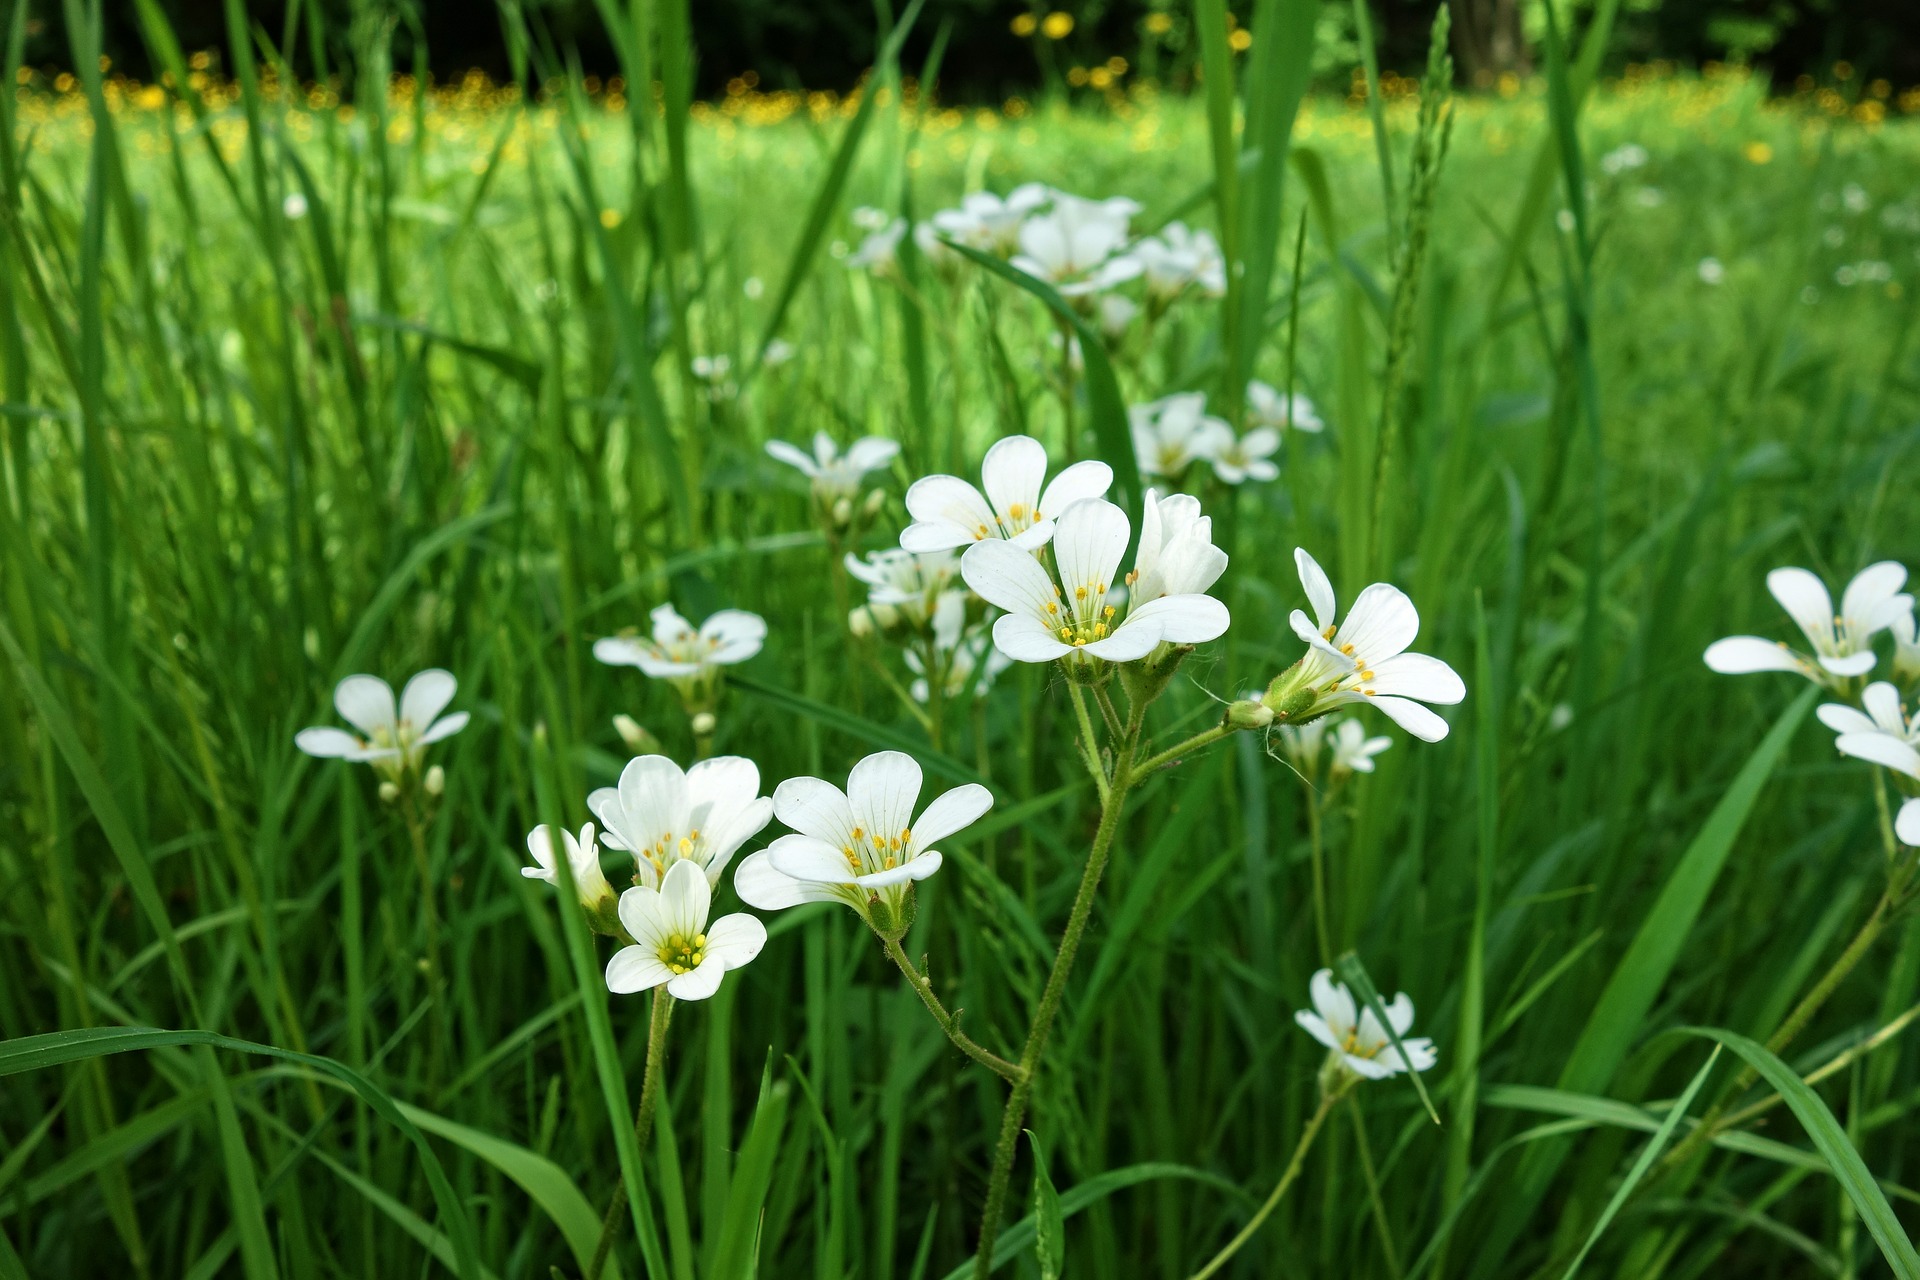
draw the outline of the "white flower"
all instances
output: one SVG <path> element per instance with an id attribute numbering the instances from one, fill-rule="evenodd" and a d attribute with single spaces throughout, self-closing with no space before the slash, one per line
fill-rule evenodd
<path id="1" fill-rule="evenodd" d="M 1197 595 L 1208 591 L 1228 566 L 1228 555 L 1211 543 L 1211 518 L 1203 515 L 1198 498 L 1177 492 L 1163 497 L 1151 488 L 1144 494 L 1140 538 L 1133 572 L 1128 575 L 1129 604 L 1137 605 L 1171 596 Z"/>
<path id="2" fill-rule="evenodd" d="M 907 550 L 920 552 L 962 547 L 984 539 L 1005 539 L 1023 550 L 1038 550 L 1053 535 L 1053 522 L 1047 513 L 1060 512 L 1081 499 L 1104 496 L 1112 482 L 1112 469 L 1102 462 L 1089 460 L 1070 465 L 1042 489 L 1048 464 L 1044 446 L 1029 436 L 1011 436 L 994 443 L 982 461 L 981 481 L 984 492 L 956 476 L 938 475 L 921 478 L 908 488 L 904 503 L 915 521 L 901 534 L 900 545 Z"/>
<path id="3" fill-rule="evenodd" d="M 1905 713 L 1897 688 L 1888 682 L 1879 681 L 1868 685 L 1861 695 L 1862 710 L 1843 704 L 1825 704 L 1817 709 L 1818 718 L 1843 739 L 1850 735 L 1886 735 L 1911 746 L 1920 745 L 1920 713 L 1910 720 Z"/>
<path id="4" fill-rule="evenodd" d="M 336 686 L 334 701 L 337 712 L 365 736 L 330 727 L 309 727 L 296 734 L 295 745 L 309 756 L 370 762 L 389 781 L 408 771 L 417 771 L 426 746 L 456 734 L 470 722 L 466 711 L 442 717 L 441 713 L 456 695 L 457 681 L 451 673 L 435 667 L 415 674 L 405 685 L 397 707 L 391 685 L 375 676 L 360 674 L 348 676 Z"/>
<path id="5" fill-rule="evenodd" d="M 1237 485 L 1247 480 L 1266 482 L 1278 478 L 1279 468 L 1271 459 L 1281 443 L 1280 433 L 1273 427 L 1259 426 L 1239 437 L 1223 442 L 1208 460 L 1217 477 L 1227 484 Z"/>
<path id="6" fill-rule="evenodd" d="M 1128 238 L 1128 223 L 1140 206 L 1123 198 L 1097 202 L 1054 191 L 1050 210 L 1025 218 L 1018 231 L 1019 254 L 1011 261 L 1016 268 L 1053 284 L 1063 296 L 1079 296 L 1105 289 L 1141 274 L 1144 265 L 1137 259 L 1121 252 Z"/>
<path id="7" fill-rule="evenodd" d="M 1872 637 L 1913 612 L 1913 597 L 1901 592 L 1908 571 L 1895 561 L 1883 561 L 1866 567 L 1848 583 L 1837 614 L 1827 588 L 1816 575 L 1802 568 L 1777 568 L 1766 576 L 1769 591 L 1800 627 L 1814 655 L 1809 657 L 1778 643 L 1751 636 L 1734 636 L 1717 641 L 1704 652 L 1707 666 L 1721 674 L 1740 674 L 1763 671 L 1795 671 L 1824 686 L 1871 672 L 1877 660 L 1872 648 Z"/>
<path id="8" fill-rule="evenodd" d="M 1895 828 L 1897 838 L 1904 844 L 1920 847 L 1920 798 L 1914 798 L 1904 802 L 1896 817 Z"/>
<path id="9" fill-rule="evenodd" d="M 1370 1009 L 1360 1010 L 1345 984 L 1334 982 L 1331 970 L 1321 969 L 1314 974 L 1309 987 L 1315 1011 L 1297 1011 L 1295 1017 L 1297 1024 L 1339 1056 L 1345 1068 L 1366 1079 L 1383 1079 L 1405 1071 L 1423 1072 L 1436 1065 L 1437 1053 L 1430 1038 L 1407 1039 L 1414 1020 L 1414 1006 L 1406 993 L 1398 993 L 1391 1002 L 1382 1002 L 1395 1034 L 1399 1035 L 1405 1050 L 1404 1057 Z"/>
<path id="10" fill-rule="evenodd" d="M 714 383 L 724 381 L 731 369 L 731 359 L 727 354 L 693 356 L 690 362 L 690 368 L 693 375 L 703 381 Z"/>
<path id="11" fill-rule="evenodd" d="M 1725 276 L 1725 269 L 1723 265 L 1717 258 L 1709 256 L 1700 260 L 1697 267 L 1698 278 L 1703 282 L 1710 285 L 1718 285 L 1724 282 Z"/>
<path id="12" fill-rule="evenodd" d="M 674 680 L 708 676 L 719 666 L 744 662 L 759 652 L 767 632 L 765 621 L 757 615 L 733 608 L 714 613 L 696 629 L 668 603 L 651 610 L 652 639 L 624 635 L 601 638 L 594 644 L 593 655 L 604 664 L 636 666 L 649 677 Z"/>
<path id="13" fill-rule="evenodd" d="M 896 218 L 869 232 L 858 248 L 845 261 L 850 268 L 870 270 L 875 276 L 887 276 L 897 273 L 899 245 L 907 232 L 907 221 L 903 218 Z"/>
<path id="14" fill-rule="evenodd" d="M 1292 429 L 1317 433 L 1324 429 L 1324 423 L 1317 413 L 1310 399 L 1302 393 L 1283 394 L 1265 382 L 1253 379 L 1247 386 L 1247 406 L 1249 418 L 1254 424 L 1278 430 Z"/>
<path id="15" fill-rule="evenodd" d="M 1315 560 L 1303 549 L 1295 549 L 1296 567 L 1315 615 L 1312 620 L 1296 608 L 1289 617 L 1294 632 L 1311 647 L 1296 669 L 1282 676 L 1288 694 L 1311 693 L 1311 703 L 1288 718 L 1302 721 L 1347 703 L 1364 703 L 1376 707 L 1413 735 L 1429 743 L 1446 737 L 1447 723 L 1421 703 L 1452 705 L 1465 698 L 1465 685 L 1448 664 L 1434 657 L 1405 651 L 1418 633 L 1418 612 L 1404 592 L 1386 583 L 1374 583 L 1361 591 L 1343 624 L 1336 622 L 1336 600 L 1330 581 Z M 1275 692 L 1270 690 L 1267 703 L 1274 705 Z"/>
<path id="16" fill-rule="evenodd" d="M 1111 293 L 1101 295 L 1098 300 L 1096 317 L 1101 334 L 1110 343 L 1118 343 L 1124 336 L 1139 310 L 1138 304 L 1123 294 Z"/>
<path id="17" fill-rule="evenodd" d="M 1300 773 L 1310 778 L 1317 773 L 1329 723 L 1326 717 L 1300 724 L 1284 723 L 1277 726 L 1282 752 Z M 1248 695 L 1248 700 L 1257 700 L 1262 696 L 1258 691 Z"/>
<path id="18" fill-rule="evenodd" d="M 1173 394 L 1145 404 L 1128 407 L 1129 424 L 1141 473 L 1150 476 L 1177 478 L 1196 460 L 1208 459 L 1235 440 L 1233 430 L 1223 419 L 1205 414 L 1205 395 L 1202 391 Z"/>
<path id="19" fill-rule="evenodd" d="M 771 800 L 759 795 L 760 778 L 756 764 L 740 756 L 720 756 L 701 761 L 683 772 L 674 760 L 651 754 L 632 759 L 623 770 L 617 786 L 597 789 L 588 796 L 588 807 L 601 820 L 605 845 L 630 852 L 636 859 L 638 884 L 658 888 L 673 865 L 684 860 L 696 864 L 714 885 L 741 845 L 765 827 L 774 813 Z"/>
<path id="20" fill-rule="evenodd" d="M 784 339 L 776 338 L 767 344 L 762 354 L 761 360 L 762 366 L 770 368 L 777 367 L 790 361 L 797 353 L 794 345 Z"/>
<path id="21" fill-rule="evenodd" d="M 1332 750 L 1332 770 L 1337 775 L 1343 772 L 1373 772 L 1375 768 L 1373 757 L 1392 746 L 1392 740 L 1383 736 L 1368 736 L 1359 720 L 1347 718 L 1333 726 Z"/>
<path id="22" fill-rule="evenodd" d="M 637 886 L 620 895 L 618 918 L 635 943 L 616 952 L 607 965 L 606 980 L 610 991 L 624 995 L 663 986 L 675 999 L 694 1000 L 708 998 L 716 992 L 726 971 L 744 966 L 758 955 L 766 942 L 766 929 L 758 919 L 746 913 L 730 914 L 708 924 L 711 886 L 691 863 L 680 863 L 671 869 L 659 889 Z"/>
<path id="23" fill-rule="evenodd" d="M 1600 161 L 1600 166 L 1603 172 L 1609 175 L 1615 175 L 1642 167 L 1649 161 L 1649 154 L 1645 148 L 1637 144 L 1627 143 L 1607 153 Z"/>
<path id="24" fill-rule="evenodd" d="M 1164 307 L 1191 286 L 1208 298 L 1224 296 L 1226 285 L 1224 258 L 1214 237 L 1206 231 L 1193 231 L 1177 220 L 1163 228 L 1158 235 L 1144 238 L 1128 252 L 1141 263 L 1149 298 Z"/>
<path id="25" fill-rule="evenodd" d="M 765 448 L 769 456 L 798 470 L 809 478 L 815 497 L 826 507 L 839 499 L 857 497 L 868 474 L 886 468 L 900 452 L 899 443 L 881 437 L 867 436 L 855 441 L 843 454 L 831 436 L 821 430 L 814 437 L 812 454 L 786 441 L 768 441 Z"/>
<path id="26" fill-rule="evenodd" d="M 571 867 L 579 901 L 590 911 L 613 899 L 614 893 L 604 876 L 599 860 L 594 824 L 590 822 L 584 825 L 578 838 L 562 827 L 560 831 L 566 858 Z M 551 829 L 543 823 L 528 834 L 527 849 L 537 865 L 521 868 L 523 877 L 541 880 L 558 887 L 560 883 Z"/>
<path id="27" fill-rule="evenodd" d="M 962 695 L 971 683 L 975 698 L 986 696 L 998 675 L 1011 665 L 1011 659 L 992 646 L 990 636 L 984 629 L 966 631 L 967 592 L 960 590 L 942 594 L 933 610 L 932 622 L 934 649 L 942 677 L 941 696 L 951 699 Z M 918 651 L 908 648 L 903 657 L 916 677 L 908 689 L 913 699 L 925 705 L 932 696 L 926 663 Z"/>
<path id="28" fill-rule="evenodd" d="M 993 541 L 975 543 L 962 556 L 962 574 L 975 594 L 1008 612 L 994 624 L 994 644 L 1014 661 L 1041 662 L 1063 659 L 1126 662 L 1145 658 L 1163 642 L 1185 646 L 1216 639 L 1231 621 L 1226 606 L 1205 594 L 1195 584 L 1216 579 L 1227 557 L 1211 546 L 1204 521 L 1162 519 L 1159 538 L 1144 525 L 1138 580 L 1146 580 L 1131 595 L 1124 618 L 1108 599 L 1131 533 L 1128 518 L 1117 506 L 1100 498 L 1075 503 L 1061 516 L 1052 544 L 1059 582 L 1034 558 L 1008 543 Z"/>
<path id="29" fill-rule="evenodd" d="M 904 619 L 916 628 L 928 625 L 959 572 L 959 555 L 950 548 L 929 552 L 914 552 L 893 548 L 870 553 L 864 560 L 850 553 L 844 559 L 851 576 L 869 585 L 868 605 L 893 606 Z"/>
<path id="30" fill-rule="evenodd" d="M 1893 670 L 1896 679 L 1910 684 L 1920 679 L 1920 627 L 1916 626 L 1915 612 L 1910 610 L 1895 617 L 1889 628 L 1894 641 Z"/>
<path id="31" fill-rule="evenodd" d="M 887 906 L 882 925 L 900 922 L 908 885 L 936 873 L 944 856 L 931 845 L 969 826 L 992 806 L 992 794 L 983 786 L 968 783 L 941 794 L 915 820 L 913 813 L 923 782 L 920 766 L 904 752 L 884 751 L 864 757 L 850 772 L 846 792 L 819 778 L 800 777 L 781 782 L 773 796 L 774 812 L 793 832 L 743 860 L 735 874 L 735 889 L 746 903 L 764 910 L 777 910 L 812 901 L 841 901 L 866 914 L 876 898 Z"/>
<path id="32" fill-rule="evenodd" d="M 1050 192 L 1040 183 L 1030 183 L 1017 188 L 1004 199 L 990 192 L 980 191 L 968 194 L 957 209 L 945 210 L 935 214 L 931 221 L 942 234 L 976 249 L 1005 256 L 1018 246 L 1021 223 L 1050 199 Z"/>
<path id="33" fill-rule="evenodd" d="M 283 199 L 283 216 L 289 220 L 298 220 L 304 218 L 309 210 L 308 200 L 304 193 L 297 191 L 288 193 Z"/>

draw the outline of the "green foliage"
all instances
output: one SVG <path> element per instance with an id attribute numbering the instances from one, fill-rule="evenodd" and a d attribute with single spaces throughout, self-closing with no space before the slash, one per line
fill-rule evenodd
<path id="1" fill-rule="evenodd" d="M 1760 1047 L 1853 928 L 1883 862 L 1873 790 L 1833 754 L 1792 677 L 1710 677 L 1699 651 L 1726 633 L 1786 634 L 1762 575 L 1801 562 L 1836 580 L 1875 557 L 1920 557 L 1905 505 L 1917 435 L 1915 125 L 1868 129 L 1770 105 L 1740 76 L 1600 82 L 1600 41 L 1554 48 L 1550 81 L 1501 97 L 1352 104 L 1304 94 L 1312 50 L 1257 34 L 1319 30 L 1349 7 L 1271 0 L 1237 64 L 1216 4 L 1207 97 L 1146 96 L 980 117 L 874 95 L 843 107 L 749 93 L 720 108 L 692 100 L 701 6 L 602 5 L 628 65 L 668 79 L 660 112 L 569 87 L 533 104 L 485 91 L 388 100 L 362 74 L 348 113 L 278 76 L 288 34 L 231 5 L 227 82 L 193 80 L 190 41 L 144 0 L 139 37 L 184 95 L 161 110 L 93 73 L 67 93 L 0 100 L 0 1018 L 0 1276 L 451 1275 L 513 1279 L 583 1271 L 618 1183 L 613 1276 L 964 1276 L 1005 1086 L 954 1049 L 851 913 L 819 907 L 770 917 L 767 949 L 712 1001 L 680 1006 L 652 1143 L 634 1140 L 647 1003 L 605 991 L 607 948 L 561 894 L 518 874 L 532 825 L 578 825 L 628 753 L 610 717 L 630 713 L 683 759 L 693 743 L 671 691 L 589 653 L 659 603 L 765 614 L 768 645 L 726 685 L 714 748 L 755 758 L 766 786 L 889 747 L 914 752 L 934 788 L 984 780 L 997 807 L 947 846 L 903 945 L 986 1052 L 1016 1054 L 1100 808 L 1075 756 L 1072 706 L 1050 671 L 1017 668 L 935 726 L 900 709 L 843 631 L 834 553 L 891 544 L 897 496 L 857 547 L 833 547 L 766 441 L 886 434 L 905 446 L 888 492 L 1026 428 L 1063 456 L 1105 456 L 1137 494 L 1124 407 L 1185 388 L 1230 404 L 1247 376 L 1311 394 L 1329 430 L 1286 440 L 1280 481 L 1235 489 L 1195 476 L 1233 563 L 1221 585 L 1235 627 L 1189 662 L 1154 710 L 1155 749 L 1204 728 L 1293 659 L 1294 545 L 1336 567 L 1341 596 L 1385 578 L 1419 602 L 1420 646 L 1472 675 L 1446 741 L 1395 745 L 1312 809 L 1272 739 L 1248 733 L 1139 782 L 1032 1100 L 1030 1148 L 993 1261 L 1067 1276 L 1187 1275 L 1253 1217 L 1314 1111 L 1322 1050 L 1291 1021 L 1318 966 L 1311 867 L 1325 853 L 1327 942 L 1369 1004 L 1404 989 L 1441 1060 L 1415 1087 L 1365 1084 L 1321 1132 L 1299 1183 L 1224 1274 L 1481 1275 L 1781 1276 L 1914 1265 L 1906 1229 L 1920 1069 L 1900 1016 L 1920 995 L 1920 930 L 1904 917 L 1789 1047 Z M 1175 213 L 1235 244 L 1234 297 L 1183 305 L 1113 346 L 1058 292 L 1003 264 L 926 256 L 910 280 L 847 270 L 848 206 L 927 211 L 1034 179 Z M 294 751 L 343 674 L 454 670 L 471 726 L 433 749 L 447 790 L 425 817 L 381 801 L 369 771 Z M 377 20 L 331 27 L 323 7 L 291 33 L 369 71 L 406 59 Z M 569 76 L 565 32 L 508 7 L 505 26 L 529 69 Z M 1677 1028 L 1698 1025 L 1758 1074 L 1750 1092 L 1722 1098 Z M 1736 1115 L 1779 1094 L 1796 1122 L 1687 1143 L 1701 1114 Z M 1053 340 L 1071 331 L 1085 354 L 1068 428 Z M 91 12 L 71 5 L 70 65 L 97 68 Z M 737 381 L 696 378 L 693 359 L 720 354 Z"/>

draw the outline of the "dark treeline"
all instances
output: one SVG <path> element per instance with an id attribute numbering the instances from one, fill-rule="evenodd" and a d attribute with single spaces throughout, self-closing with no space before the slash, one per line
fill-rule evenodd
<path id="1" fill-rule="evenodd" d="M 1191 64 L 1188 7 L 1165 0 L 927 0 L 902 62 L 908 69 L 923 66 L 936 44 L 945 41 L 937 81 L 946 101 L 989 101 L 1059 83 L 1066 69 L 1122 57 L 1133 67 L 1179 82 Z M 1851 64 L 1856 85 L 1884 78 L 1897 90 L 1920 84 L 1920 5 L 1911 0 L 1662 0 L 1648 8 L 1623 4 L 1613 38 L 1612 65 L 1666 59 L 1688 67 L 1716 60 L 1750 61 L 1784 88 L 1804 74 L 1828 81 L 1837 62 Z M 846 89 L 872 64 L 877 46 L 874 0 L 695 0 L 690 6 L 701 94 L 717 95 L 731 78 L 751 69 L 762 86 Z M 302 0 L 289 32 L 287 0 L 243 0 L 257 34 L 293 50 L 293 64 L 304 76 L 318 65 L 308 44 L 306 9 L 319 5 L 329 67 L 347 65 L 354 19 L 392 22 L 397 68 L 408 69 L 418 47 L 435 76 L 446 78 L 476 67 L 501 80 L 511 73 L 498 13 L 481 0 Z M 1526 32 L 1544 20 L 1543 0 L 1455 0 L 1455 55 L 1464 80 L 1484 82 L 1502 72 L 1533 70 L 1538 55 Z M 560 47 L 576 49 L 585 70 L 609 75 L 617 64 L 593 0 L 531 0 L 523 9 Z M 1423 60 L 1432 0 L 1369 0 L 1383 68 L 1413 71 Z M 157 0 L 187 47 L 218 49 L 227 41 L 225 6 L 215 0 Z M 106 49 L 118 67 L 139 78 L 151 75 L 133 3 L 106 3 Z M 70 61 L 61 3 L 29 0 L 29 62 L 62 67 Z M 1341 0 L 1326 0 L 1332 27 L 1352 30 L 1351 8 Z M 1042 20 L 1057 9 L 1073 17 L 1070 32 L 1054 40 Z M 1582 24 L 1592 5 L 1560 3 L 1556 10 Z M 1321 64 L 1330 79 L 1339 75 L 1337 52 Z M 1253 0 L 1243 0 L 1241 18 L 1250 18 Z"/>

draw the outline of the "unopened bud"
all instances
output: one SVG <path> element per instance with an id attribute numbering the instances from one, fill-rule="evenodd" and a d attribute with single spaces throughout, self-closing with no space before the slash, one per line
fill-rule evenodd
<path id="1" fill-rule="evenodd" d="M 850 611 L 847 621 L 848 632 L 856 639 L 865 639 L 871 637 L 875 629 L 874 619 L 868 606 L 859 606 Z"/>
<path id="2" fill-rule="evenodd" d="M 1258 700 L 1242 700 L 1230 704 L 1226 713 L 1225 722 L 1229 728 L 1240 730 L 1260 729 L 1270 725 L 1274 718 L 1274 711 Z"/>
<path id="3" fill-rule="evenodd" d="M 831 509 L 831 516 L 836 526 L 847 526 L 853 518 L 853 506 L 850 499 L 843 496 L 836 500 Z"/>
<path id="4" fill-rule="evenodd" d="M 611 720 L 627 749 L 637 755 L 660 754 L 660 744 L 654 736 L 630 716 L 617 713 Z"/>
<path id="5" fill-rule="evenodd" d="M 886 492 L 880 489 L 875 489 L 868 492 L 863 503 L 863 513 L 869 518 L 878 514 L 886 502 Z"/>
<path id="6" fill-rule="evenodd" d="M 898 606 L 888 603 L 874 603 L 867 606 L 874 626 L 883 631 L 890 630 L 897 626 L 900 620 L 900 611 Z"/>
<path id="7" fill-rule="evenodd" d="M 717 720 L 713 713 L 702 711 L 693 715 L 690 720 L 690 728 L 696 738 L 703 738 L 710 737 L 715 731 L 717 727 Z"/>
<path id="8" fill-rule="evenodd" d="M 396 803 L 401 795 L 399 785 L 391 781 L 383 781 L 380 785 L 378 790 L 379 798 L 383 803 L 390 804 Z"/>
<path id="9" fill-rule="evenodd" d="M 427 794 L 434 797 L 440 797 L 445 791 L 445 772 L 441 765 L 436 765 L 429 768 L 424 779 L 424 788 Z"/>

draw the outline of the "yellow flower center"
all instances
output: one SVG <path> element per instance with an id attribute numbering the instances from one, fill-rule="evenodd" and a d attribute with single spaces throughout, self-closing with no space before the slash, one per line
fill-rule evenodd
<path id="1" fill-rule="evenodd" d="M 687 973 L 698 967 L 703 962 L 707 936 L 701 932 L 689 936 L 676 932 L 660 943 L 657 952 L 661 961 L 676 975 Z"/>

